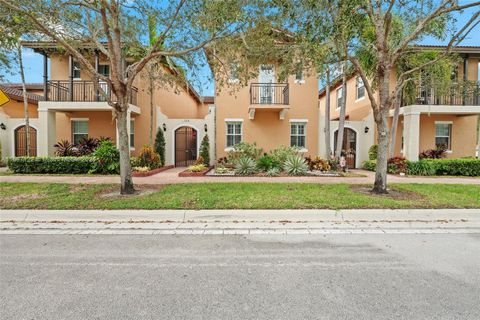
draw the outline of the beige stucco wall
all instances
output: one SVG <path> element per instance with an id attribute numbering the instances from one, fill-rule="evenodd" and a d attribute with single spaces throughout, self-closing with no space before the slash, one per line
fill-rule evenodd
<path id="1" fill-rule="evenodd" d="M 293 76 L 288 77 L 290 110 L 286 111 L 284 120 L 279 120 L 279 109 L 271 110 L 256 110 L 254 119 L 250 120 L 248 111 L 250 104 L 250 98 L 249 85 L 235 88 L 227 86 L 216 91 L 215 103 L 217 111 L 216 124 L 217 136 L 216 134 L 217 157 L 222 157 L 226 155 L 226 119 L 240 119 L 243 121 L 242 132 L 242 140 L 251 143 L 256 142 L 258 146 L 268 151 L 282 145 L 290 146 L 290 120 L 295 119 L 307 119 L 306 130 L 306 146 L 308 150 L 307 154 L 314 155 L 318 155 L 318 122 L 319 116 L 317 92 L 318 88 L 317 80 L 315 75 L 305 75 L 305 83 L 295 83 Z M 256 78 L 249 82 L 258 82 Z"/>

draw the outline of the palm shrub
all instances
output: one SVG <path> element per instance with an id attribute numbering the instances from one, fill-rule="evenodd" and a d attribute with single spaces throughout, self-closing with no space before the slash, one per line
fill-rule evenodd
<path id="1" fill-rule="evenodd" d="M 153 147 L 149 146 L 143 146 L 141 150 L 138 158 L 140 167 L 149 167 L 150 169 L 154 169 L 160 167 L 161 165 L 160 158 L 159 154 L 155 151 Z"/>
<path id="2" fill-rule="evenodd" d="M 308 167 L 304 159 L 304 158 L 299 155 L 289 155 L 285 161 L 284 166 L 284 171 L 288 173 L 290 175 L 297 176 L 304 175 L 308 172 Z"/>
<path id="3" fill-rule="evenodd" d="M 154 147 L 155 150 L 158 154 L 160 158 L 160 166 L 164 166 L 165 164 L 165 140 L 163 130 L 160 128 L 158 128 L 156 135 Z"/>
<path id="4" fill-rule="evenodd" d="M 256 169 L 256 164 L 254 159 L 245 156 L 240 158 L 236 161 L 235 172 L 240 175 L 249 175 L 255 173 Z"/>
<path id="5" fill-rule="evenodd" d="M 200 147 L 200 157 L 202 157 L 205 165 L 208 166 L 210 165 L 210 148 L 208 135 L 205 135 L 203 139 L 202 140 Z"/>
<path id="6" fill-rule="evenodd" d="M 259 171 L 266 172 L 273 168 L 279 168 L 280 164 L 269 155 L 263 155 L 257 162 L 257 167 Z"/>
<path id="7" fill-rule="evenodd" d="M 120 160 L 119 151 L 115 146 L 112 141 L 107 140 L 100 143 L 99 147 L 94 151 L 92 155 L 95 159 L 94 167 L 91 171 L 91 173 L 111 174 L 115 174 L 119 173 L 120 166 L 119 162 Z"/>

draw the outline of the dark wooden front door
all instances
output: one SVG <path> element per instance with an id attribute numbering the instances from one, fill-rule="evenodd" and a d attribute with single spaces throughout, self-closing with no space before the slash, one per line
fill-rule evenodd
<path id="1" fill-rule="evenodd" d="M 26 131 L 26 126 L 24 125 L 15 129 L 14 136 L 15 134 L 15 156 L 18 157 L 23 156 L 27 156 L 27 152 Z M 30 156 L 37 156 L 37 133 L 36 129 L 30 126 L 29 128 L 30 146 Z"/>
<path id="2" fill-rule="evenodd" d="M 346 160 L 347 166 L 350 170 L 356 167 L 356 132 L 353 130 L 349 128 L 345 128 L 344 131 L 343 141 L 342 146 L 342 151 L 344 151 L 346 156 Z M 336 150 L 337 140 L 338 134 L 338 130 L 336 130 L 334 136 L 334 141 L 335 149 L 333 150 Z"/>
<path id="3" fill-rule="evenodd" d="M 175 132 L 175 166 L 189 166 L 193 164 L 197 158 L 197 132 L 194 128 L 184 126 L 179 128 Z"/>

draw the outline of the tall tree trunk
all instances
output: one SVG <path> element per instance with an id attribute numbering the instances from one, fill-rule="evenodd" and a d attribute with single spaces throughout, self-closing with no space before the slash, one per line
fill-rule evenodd
<path id="1" fill-rule="evenodd" d="M 331 105 L 330 100 L 331 100 L 330 93 L 330 70 L 327 66 L 326 73 L 326 95 L 325 116 L 325 137 L 326 155 L 326 159 L 330 159 L 332 151 L 331 147 L 330 138 L 330 109 Z"/>
<path id="2" fill-rule="evenodd" d="M 389 156 L 390 158 L 394 156 L 396 141 L 397 132 L 399 116 L 400 106 L 401 108 L 402 100 L 401 102 L 402 95 L 403 94 L 399 93 L 396 98 L 394 113 L 392 121 L 391 134 L 391 141 L 389 151 Z"/>
<path id="3" fill-rule="evenodd" d="M 374 186 L 372 192 L 382 194 L 388 193 L 387 188 L 387 167 L 389 147 L 389 137 L 388 118 L 391 107 L 391 101 L 389 98 L 389 79 L 390 75 L 388 71 L 385 71 L 383 75 L 379 77 L 379 105 L 378 110 L 374 110 L 374 116 L 377 129 L 378 150 L 377 155 L 375 179 Z"/>
<path id="4" fill-rule="evenodd" d="M 28 102 L 26 86 L 23 62 L 22 49 L 22 47 L 19 42 L 17 46 L 18 53 L 19 69 L 21 77 L 22 85 L 22 89 L 24 105 L 25 128 L 26 142 L 26 154 L 29 158 L 30 154 L 30 134 L 29 136 L 30 128 L 29 123 Z"/>
<path id="5" fill-rule="evenodd" d="M 343 75 L 342 78 L 342 88 L 343 93 L 340 111 L 339 118 L 339 125 L 338 129 L 335 156 L 337 159 L 340 157 L 343 145 L 344 132 L 345 120 L 346 110 L 347 88 L 346 62 L 343 63 L 342 70 Z"/>
<path id="6" fill-rule="evenodd" d="M 132 178 L 130 156 L 129 139 L 127 125 L 128 127 L 127 118 L 128 103 L 126 102 L 126 98 L 121 99 L 118 96 L 119 101 L 123 101 L 124 105 L 119 107 L 121 111 L 116 110 L 118 132 L 119 134 L 119 142 L 120 164 L 121 191 L 121 194 L 133 194 L 135 190 L 134 187 Z"/>
<path id="7" fill-rule="evenodd" d="M 152 70 L 148 70 L 149 72 L 149 84 L 150 104 L 150 121 L 149 140 L 149 145 L 153 147 L 153 143 L 154 117 L 154 100 L 153 91 L 154 81 L 152 73 L 151 75 Z"/>

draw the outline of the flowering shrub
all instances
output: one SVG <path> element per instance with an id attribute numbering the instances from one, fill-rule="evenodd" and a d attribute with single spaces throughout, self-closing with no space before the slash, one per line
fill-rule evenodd
<path id="1" fill-rule="evenodd" d="M 446 148 L 445 146 L 441 146 L 434 149 L 430 149 L 423 151 L 419 154 L 419 158 L 420 160 L 425 159 L 438 159 L 445 158 L 446 154 Z"/>

